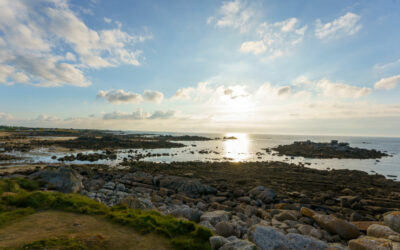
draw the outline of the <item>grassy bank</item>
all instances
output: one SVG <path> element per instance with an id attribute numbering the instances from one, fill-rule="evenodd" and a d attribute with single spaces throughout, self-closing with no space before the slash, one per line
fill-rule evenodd
<path id="1" fill-rule="evenodd" d="M 208 240 L 212 233 L 207 229 L 203 228 L 192 222 L 179 220 L 170 216 L 164 216 L 155 211 L 134 210 L 130 209 L 123 205 L 109 208 L 100 203 L 83 196 L 75 194 L 66 194 L 54 192 L 37 191 L 40 187 L 40 183 L 20 178 L 0 180 L 0 227 L 8 225 L 22 218 L 40 211 L 45 211 L 54 210 L 102 217 L 111 222 L 129 227 L 142 234 L 154 233 L 160 236 L 168 239 L 174 249 L 209 249 L 210 247 Z M 49 244 L 55 243 L 51 239 Z M 48 244 L 43 242 L 38 244 Z"/>

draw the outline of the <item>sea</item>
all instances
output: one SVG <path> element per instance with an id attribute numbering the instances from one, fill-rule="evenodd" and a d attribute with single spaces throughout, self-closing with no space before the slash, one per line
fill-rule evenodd
<path id="1" fill-rule="evenodd" d="M 187 146 L 180 148 L 152 149 L 139 149 L 138 152 L 145 154 L 149 153 L 160 155 L 141 159 L 143 161 L 162 162 L 166 163 L 188 161 L 217 162 L 227 161 L 234 162 L 246 162 L 279 161 L 296 164 L 301 163 L 306 164 L 307 167 L 318 169 L 348 169 L 365 171 L 371 174 L 381 174 L 391 179 L 400 180 L 400 138 L 376 137 L 325 136 L 289 135 L 267 135 L 239 133 L 214 134 L 198 133 L 163 133 L 158 132 L 153 134 L 172 135 L 176 136 L 185 135 L 194 135 L 221 139 L 206 141 L 177 141 Z M 273 153 L 267 153 L 266 148 L 272 148 L 279 145 L 290 144 L 296 141 L 310 140 L 316 142 L 329 142 L 336 139 L 340 142 L 347 142 L 353 147 L 379 150 L 387 153 L 391 156 L 378 159 L 313 159 L 301 157 L 295 157 L 279 156 Z M 52 156 L 61 157 L 72 153 L 51 152 L 49 148 L 43 148 L 24 153 L 18 155 L 25 158 L 21 161 L 9 162 L 14 164 L 29 163 L 56 163 Z M 117 160 L 104 160 L 93 162 L 77 161 L 69 162 L 75 164 L 107 164 L 111 166 L 118 166 L 120 162 L 130 154 L 128 149 L 118 150 L 118 156 Z M 234 136 L 238 139 L 225 140 L 221 138 Z M 88 151 L 85 153 L 102 152 L 100 151 Z M 142 132 L 122 132 L 125 133 L 144 133 Z"/>

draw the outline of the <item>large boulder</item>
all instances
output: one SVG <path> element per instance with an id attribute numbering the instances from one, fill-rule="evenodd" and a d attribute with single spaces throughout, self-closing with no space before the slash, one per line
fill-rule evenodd
<path id="1" fill-rule="evenodd" d="M 367 237 L 363 237 L 349 241 L 349 242 L 348 246 L 350 250 L 378 250 L 376 249 L 383 250 L 393 250 L 393 244 L 390 240 L 366 236 Z"/>
<path id="2" fill-rule="evenodd" d="M 228 212 L 223 210 L 214 210 L 216 211 L 207 212 L 203 213 L 200 218 L 200 221 L 208 221 L 215 227 L 217 223 L 218 223 L 222 221 L 228 222 L 231 216 L 232 215 Z"/>
<path id="3" fill-rule="evenodd" d="M 166 188 L 174 190 L 178 192 L 181 192 L 192 198 L 197 198 L 203 195 L 211 194 L 215 194 L 217 191 L 216 189 L 208 185 L 203 184 L 197 179 L 181 177 L 173 176 L 164 176 L 159 179 L 158 179 L 156 184 L 163 188 Z"/>
<path id="4" fill-rule="evenodd" d="M 400 233 L 400 211 L 392 211 L 394 212 L 387 213 L 384 217 L 384 221 L 385 225 L 389 226 L 390 228 L 399 233 Z"/>
<path id="5" fill-rule="evenodd" d="M 269 188 L 262 186 L 257 186 L 249 191 L 250 196 L 256 199 L 259 199 L 265 203 L 270 203 L 274 200 L 276 196 L 276 192 L 273 190 Z"/>
<path id="6" fill-rule="evenodd" d="M 46 187 L 49 189 L 54 190 L 61 192 L 68 193 L 75 193 L 80 191 L 83 187 L 82 180 L 82 176 L 76 171 L 70 167 L 49 167 L 41 170 L 30 175 L 29 178 L 40 181 L 46 183 Z"/>
<path id="7" fill-rule="evenodd" d="M 249 237 L 250 241 L 254 242 L 257 246 L 263 250 L 278 249 L 284 250 L 289 249 L 290 243 L 286 236 L 280 232 L 269 226 L 265 226 L 258 224 L 253 226 L 252 226 L 250 230 Z"/>
<path id="8" fill-rule="evenodd" d="M 343 238 L 347 240 L 353 239 L 358 237 L 360 234 L 360 232 L 356 226 L 344 220 L 337 218 L 336 217 L 331 215 L 315 214 L 312 218 L 316 221 L 318 225 L 333 234 L 337 234 L 341 236 Z"/>
<path id="9" fill-rule="evenodd" d="M 384 238 L 388 239 L 391 235 L 398 235 L 400 234 L 396 232 L 391 229 L 390 227 L 382 225 L 377 224 L 373 224 L 369 226 L 367 230 L 367 235 L 370 236 L 380 238 Z"/>
<path id="10" fill-rule="evenodd" d="M 211 236 L 209 240 L 210 242 L 211 248 L 214 250 L 220 249 L 223 245 L 229 242 L 225 237 L 221 236 L 212 236 L 212 238 Z"/>

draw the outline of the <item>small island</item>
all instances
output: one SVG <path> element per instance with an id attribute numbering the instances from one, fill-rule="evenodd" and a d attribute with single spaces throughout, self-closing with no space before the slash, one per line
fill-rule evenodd
<path id="1" fill-rule="evenodd" d="M 387 156 L 389 155 L 385 153 L 371 148 L 371 150 L 354 147 L 350 147 L 349 143 L 343 142 L 338 142 L 337 140 L 333 140 L 329 143 L 318 143 L 309 140 L 305 141 L 296 141 L 292 144 L 286 145 L 280 145 L 271 149 L 277 151 L 280 155 L 295 156 L 300 156 L 308 158 L 333 158 L 362 159 L 375 159 Z"/>

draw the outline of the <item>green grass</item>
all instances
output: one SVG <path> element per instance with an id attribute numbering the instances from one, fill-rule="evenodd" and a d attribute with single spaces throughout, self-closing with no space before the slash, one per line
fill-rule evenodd
<path id="1" fill-rule="evenodd" d="M 180 220 L 170 216 L 164 216 L 155 211 L 136 210 L 130 209 L 123 205 L 121 205 L 110 208 L 98 202 L 81 195 L 75 194 L 67 194 L 56 192 L 35 191 L 41 186 L 27 179 L 16 178 L 0 180 L 0 194 L 2 197 L 0 201 L 0 226 L 18 219 L 38 211 L 51 210 L 56 210 L 83 214 L 103 216 L 113 222 L 131 227 L 143 234 L 152 233 L 156 233 L 168 238 L 175 249 L 211 249 L 208 240 L 212 233 L 209 229 L 203 228 L 192 222 Z M 11 192 L 14 194 L 3 196 L 2 194 L 5 192 Z"/>

